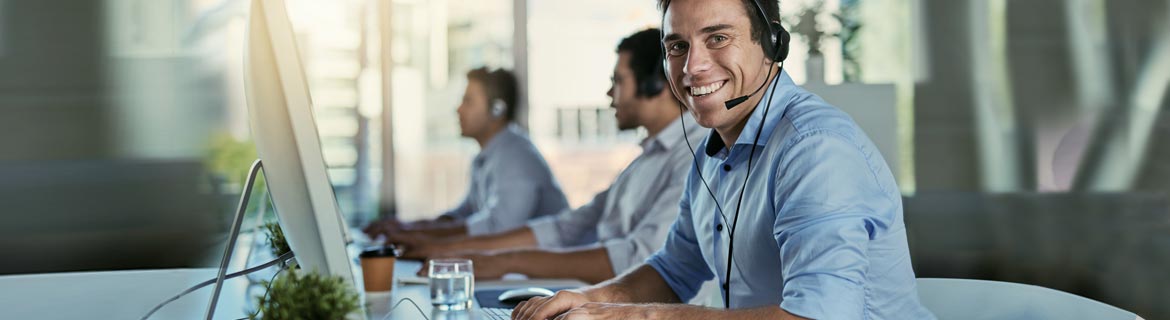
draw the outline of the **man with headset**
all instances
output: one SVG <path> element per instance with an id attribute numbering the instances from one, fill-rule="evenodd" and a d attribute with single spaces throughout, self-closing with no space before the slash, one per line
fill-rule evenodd
<path id="1" fill-rule="evenodd" d="M 567 200 L 544 159 L 520 127 L 513 123 L 518 95 L 517 81 L 509 71 L 479 68 L 467 72 L 468 83 L 457 111 L 461 135 L 475 140 L 481 148 L 472 163 L 470 185 L 463 201 L 456 207 L 447 211 L 435 220 L 404 224 L 393 218 L 373 223 L 364 230 L 372 237 L 383 235 L 407 236 L 421 238 L 443 237 L 460 234 L 480 235 L 497 233 L 518 228 L 532 219 L 568 208 Z"/>
<path id="2" fill-rule="evenodd" d="M 550 298 L 536 298 L 520 304 L 513 312 L 513 319 L 633 319 L 933 319 L 933 315 L 919 303 L 902 218 L 901 198 L 890 171 L 874 145 L 847 115 L 796 85 L 781 68 L 788 49 L 788 35 L 778 23 L 778 5 L 775 1 L 743 0 L 659 0 L 663 15 L 665 66 L 671 88 L 703 127 L 714 129 L 705 141 L 697 144 L 696 163 L 685 184 L 678 217 L 663 248 L 638 267 L 614 279 L 579 290 L 562 291 Z M 716 279 L 723 294 L 724 310 L 674 304 L 692 298 L 703 280 Z"/>
<path id="3" fill-rule="evenodd" d="M 660 248 L 678 212 L 677 208 L 686 175 L 694 160 L 684 141 L 684 132 L 690 132 L 690 139 L 701 139 L 703 133 L 689 113 L 679 117 L 680 102 L 666 88 L 666 79 L 662 67 L 661 34 L 658 29 L 646 29 L 621 40 L 616 50 L 618 57 L 608 94 L 620 131 L 644 127 L 649 135 L 641 144 L 643 152 L 624 169 L 609 188 L 597 194 L 589 203 L 572 210 L 564 210 L 553 216 L 544 217 L 521 228 L 500 234 L 459 239 L 454 241 L 432 241 L 407 244 L 406 256 L 429 257 L 439 254 L 470 250 L 481 251 L 507 249 L 512 250 L 463 255 L 474 260 L 476 277 L 482 279 L 498 278 L 506 273 L 520 273 L 536 278 L 574 278 L 593 283 L 609 279 L 638 264 Z"/>

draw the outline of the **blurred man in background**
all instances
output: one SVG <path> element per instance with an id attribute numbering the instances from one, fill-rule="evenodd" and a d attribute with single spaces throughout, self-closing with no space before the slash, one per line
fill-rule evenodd
<path id="1" fill-rule="evenodd" d="M 475 140 L 481 149 L 472 162 L 470 185 L 466 196 L 460 204 L 432 220 L 404 224 L 395 218 L 372 223 L 365 230 L 373 239 L 381 234 L 416 239 L 440 238 L 457 235 L 487 235 L 515 229 L 524 225 L 534 218 L 555 213 L 568 208 L 567 200 L 545 160 L 520 127 L 513 122 L 517 112 L 518 90 L 516 77 L 510 71 L 479 68 L 467 73 L 468 82 L 461 103 L 457 109 L 461 135 Z"/>

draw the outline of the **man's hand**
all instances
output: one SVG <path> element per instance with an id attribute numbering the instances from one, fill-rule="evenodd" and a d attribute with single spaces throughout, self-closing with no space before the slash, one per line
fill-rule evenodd
<path id="1" fill-rule="evenodd" d="M 661 305 L 632 304 L 597 303 L 587 303 L 562 314 L 554 319 L 561 320 L 616 319 L 659 319 L 663 318 L 674 319 L 678 319 L 673 317 L 663 317 L 655 311 L 662 309 L 669 312 L 672 307 Z M 674 306 L 675 309 L 681 309 L 686 308 L 681 306 Z"/>
<path id="2" fill-rule="evenodd" d="M 365 228 L 362 230 L 372 239 L 376 238 L 380 235 L 387 235 L 395 233 L 403 229 L 403 223 L 399 221 L 395 218 L 391 217 L 386 219 L 372 222 Z"/>
<path id="3" fill-rule="evenodd" d="M 464 253 L 453 256 L 456 258 L 462 258 L 471 260 L 473 264 L 473 269 L 476 279 L 491 280 L 499 279 L 505 274 L 509 272 L 509 262 L 507 257 L 503 255 L 487 253 L 486 254 L 476 253 Z"/>
<path id="4" fill-rule="evenodd" d="M 563 290 L 550 297 L 543 297 L 533 298 L 520 303 L 513 310 L 512 315 L 512 319 L 517 320 L 543 320 L 550 319 L 563 314 L 573 309 L 592 302 L 588 298 L 584 293 L 576 290 Z"/>
<path id="5" fill-rule="evenodd" d="M 472 269 L 477 280 L 494 280 L 500 278 L 509 271 L 507 258 L 503 256 L 487 253 L 481 253 L 473 251 L 451 251 L 444 253 L 438 253 L 429 258 L 447 258 L 468 259 L 472 261 Z M 428 276 L 428 271 L 425 266 L 416 274 L 423 277 Z"/>
<path id="6" fill-rule="evenodd" d="M 387 242 L 406 247 L 410 249 L 423 246 L 429 242 L 432 242 L 434 239 L 425 233 L 415 231 L 399 230 L 388 235 Z"/>

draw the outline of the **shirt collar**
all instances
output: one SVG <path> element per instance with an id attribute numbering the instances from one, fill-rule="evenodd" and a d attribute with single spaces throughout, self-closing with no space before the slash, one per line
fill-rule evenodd
<path id="1" fill-rule="evenodd" d="M 751 145 L 754 141 L 761 149 L 766 144 L 776 126 L 780 121 L 788 106 L 789 97 L 796 87 L 794 83 L 787 73 L 783 71 L 775 78 L 772 84 L 763 90 L 764 95 L 751 114 L 734 145 Z M 706 142 L 705 153 L 708 157 L 713 157 L 726 147 L 717 130 L 711 130 Z M 771 105 L 768 111 L 767 123 L 763 123 L 765 105 L 771 96 Z M 756 142 L 756 134 L 762 124 L 759 142 Z"/>
<path id="2" fill-rule="evenodd" d="M 474 161 L 478 164 L 482 163 L 486 157 L 500 149 L 509 141 L 514 139 L 519 136 L 523 135 L 523 129 L 514 123 L 509 123 L 505 128 L 492 137 L 479 153 L 475 157 Z"/>

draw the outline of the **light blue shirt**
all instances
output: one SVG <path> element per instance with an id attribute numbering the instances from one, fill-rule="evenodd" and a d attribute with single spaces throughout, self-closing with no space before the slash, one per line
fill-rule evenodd
<path id="1" fill-rule="evenodd" d="M 620 274 L 631 268 L 639 265 L 649 256 L 660 249 L 678 212 L 677 207 L 688 171 L 693 164 L 693 158 L 684 141 L 684 133 L 693 141 L 701 140 L 706 131 L 698 125 L 689 112 L 674 121 L 659 133 L 642 141 L 643 153 L 634 159 L 618 176 L 611 186 L 598 194 L 588 203 L 574 210 L 567 209 L 556 215 L 544 217 L 528 224 L 540 247 L 546 249 L 561 249 L 580 246 L 600 246 L 605 248 L 614 274 Z"/>
<path id="2" fill-rule="evenodd" d="M 493 136 L 473 160 L 471 171 L 471 183 L 464 199 L 459 205 L 443 215 L 465 219 L 468 234 L 474 236 L 498 233 L 522 227 L 532 219 L 556 213 L 568 208 L 568 202 L 541 154 L 518 126 L 512 124 Z"/>
<path id="3" fill-rule="evenodd" d="M 690 171 L 680 204 L 680 211 L 663 248 L 647 260 L 683 302 L 694 297 L 702 282 L 715 278 L 730 295 L 732 309 L 777 305 L 791 314 L 817 319 L 934 319 L 933 315 L 919 303 L 903 220 L 900 194 L 890 170 L 873 144 L 848 115 L 794 84 L 785 72 L 780 74 L 752 113 L 735 144 L 728 150 L 715 130 L 704 142 L 698 145 L 698 164 Z M 700 170 L 728 220 L 734 220 L 735 208 L 746 174 L 749 154 L 759 126 L 763 126 L 737 222 L 731 280 L 724 279 L 731 221 L 725 221 L 695 170 Z M 765 123 L 763 114 L 773 86 L 777 86 Z"/>

